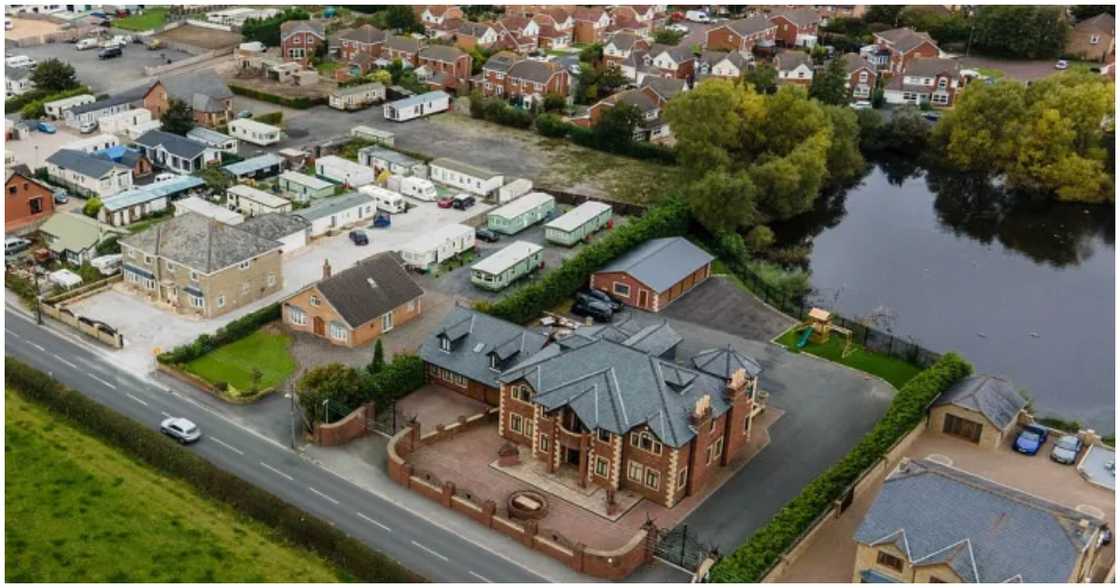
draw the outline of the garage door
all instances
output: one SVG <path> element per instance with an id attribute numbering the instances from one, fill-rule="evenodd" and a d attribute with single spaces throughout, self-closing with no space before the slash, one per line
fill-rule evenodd
<path id="1" fill-rule="evenodd" d="M 983 424 L 958 417 L 951 414 L 946 414 L 942 432 L 952 435 L 977 443 L 979 443 Z"/>

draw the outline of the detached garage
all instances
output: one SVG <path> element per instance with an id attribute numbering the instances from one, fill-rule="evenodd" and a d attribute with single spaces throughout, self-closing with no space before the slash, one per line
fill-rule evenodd
<path id="1" fill-rule="evenodd" d="M 1008 436 L 1014 433 L 1014 428 L 1027 403 L 1009 380 L 989 375 L 973 375 L 963 379 L 940 396 L 931 407 L 929 425 L 931 430 L 966 440 L 986 448 L 999 448 Z"/>
<path id="2" fill-rule="evenodd" d="M 270 213 L 251 218 L 238 225 L 240 229 L 266 239 L 278 241 L 282 244 L 281 253 L 286 254 L 300 249 L 306 245 L 310 229 L 310 224 L 300 217 L 288 214 L 276 213 Z"/>
<path id="3" fill-rule="evenodd" d="M 651 240 L 616 259 L 601 270 L 592 275 L 591 286 L 608 292 L 626 304 L 652 312 L 658 312 L 711 276 L 711 263 L 715 258 L 683 237 L 671 237 Z"/>

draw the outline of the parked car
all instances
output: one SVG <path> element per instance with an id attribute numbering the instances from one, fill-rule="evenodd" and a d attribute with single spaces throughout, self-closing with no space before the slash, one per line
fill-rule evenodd
<path id="1" fill-rule="evenodd" d="M 869 101 L 856 101 L 850 104 L 851 109 L 860 110 L 867 110 L 873 107 L 872 103 Z"/>
<path id="2" fill-rule="evenodd" d="M 940 117 L 940 113 L 933 111 L 929 111 L 922 114 L 926 120 L 931 122 L 935 122 L 939 121 Z"/>
<path id="3" fill-rule="evenodd" d="M 238 112 L 237 117 L 238 118 L 243 119 L 247 119 L 252 118 L 253 115 L 251 111 L 245 110 Z"/>
<path id="4" fill-rule="evenodd" d="M 13 237 L 5 239 L 5 255 L 15 255 L 27 249 L 31 246 L 31 241 L 23 238 Z"/>
<path id="5" fill-rule="evenodd" d="M 587 296 L 577 296 L 571 308 L 571 313 L 577 316 L 589 317 L 598 322 L 610 322 L 613 317 L 613 311 L 609 305 L 598 300 Z"/>
<path id="6" fill-rule="evenodd" d="M 1067 61 L 1065 60 L 1059 60 L 1055 65 L 1055 69 L 1061 70 L 1065 70 L 1068 69 L 1069 65 Z"/>
<path id="7" fill-rule="evenodd" d="M 54 134 L 57 130 L 55 126 L 49 123 L 44 121 L 40 121 L 37 125 L 37 130 L 44 133 L 49 134 Z"/>
<path id="8" fill-rule="evenodd" d="M 78 40 L 75 46 L 75 50 L 82 51 L 97 48 L 99 45 L 99 40 L 93 37 L 89 37 Z"/>
<path id="9" fill-rule="evenodd" d="M 1013 447 L 1018 452 L 1027 455 L 1035 455 L 1047 440 L 1048 432 L 1045 428 L 1032 425 L 1026 425 L 1015 440 Z"/>
<path id="10" fill-rule="evenodd" d="M 356 245 L 360 246 L 364 246 L 369 244 L 368 236 L 364 232 L 360 230 L 354 230 L 349 233 L 349 239 Z"/>
<path id="11" fill-rule="evenodd" d="M 92 133 L 98 129 L 98 125 L 97 121 L 85 121 L 79 125 L 79 130 L 81 134 L 88 134 Z"/>
<path id="12" fill-rule="evenodd" d="M 469 194 L 461 193 L 453 197 L 453 201 L 452 204 L 453 208 L 460 210 L 467 210 L 475 204 L 475 198 Z"/>
<path id="13" fill-rule="evenodd" d="M 162 48 L 163 44 L 161 40 L 153 38 L 148 40 L 145 44 L 146 49 L 151 50 L 157 50 Z"/>
<path id="14" fill-rule="evenodd" d="M 481 228 L 476 228 L 475 232 L 476 240 L 492 243 L 498 242 L 500 238 L 497 233 L 488 229 L 479 227 Z"/>
<path id="15" fill-rule="evenodd" d="M 437 202 L 437 206 L 444 209 L 451 208 L 453 204 L 453 199 L 449 197 L 445 197 L 438 200 Z"/>
<path id="16" fill-rule="evenodd" d="M 68 192 L 64 189 L 60 188 L 53 192 L 53 199 L 56 204 L 66 204 L 68 201 Z"/>
<path id="17" fill-rule="evenodd" d="M 690 31 L 687 26 L 677 23 L 667 26 L 667 30 L 678 33 L 686 34 Z"/>
<path id="18" fill-rule="evenodd" d="M 170 417 L 163 420 L 160 425 L 160 432 L 171 437 L 181 444 L 186 444 L 198 441 L 201 437 L 201 433 L 198 427 L 194 423 L 187 419 L 178 417 Z"/>
<path id="19" fill-rule="evenodd" d="M 621 301 L 602 289 L 594 288 L 586 288 L 578 291 L 577 296 L 585 296 L 599 301 L 610 306 L 613 312 L 617 312 L 622 310 L 624 305 Z"/>
<path id="20" fill-rule="evenodd" d="M 101 60 L 116 58 L 122 56 L 123 52 L 119 46 L 115 46 L 101 50 L 98 54 L 98 59 Z"/>
<path id="21" fill-rule="evenodd" d="M 1064 435 L 1055 442 L 1049 457 L 1054 461 L 1063 464 L 1070 465 L 1074 464 L 1083 446 L 1082 441 L 1075 435 Z"/>

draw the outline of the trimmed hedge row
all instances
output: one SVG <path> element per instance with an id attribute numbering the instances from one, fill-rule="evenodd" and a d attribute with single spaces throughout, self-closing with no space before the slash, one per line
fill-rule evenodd
<path id="1" fill-rule="evenodd" d="M 373 375 L 367 371 L 338 363 L 324 364 L 310 369 L 300 379 L 297 385 L 299 401 L 306 417 L 311 421 L 332 423 L 340 420 L 360 406 L 372 401 L 378 410 L 388 409 L 396 401 L 425 385 L 425 362 L 417 356 L 403 354 L 397 356 Z"/>
<path id="2" fill-rule="evenodd" d="M 161 472 L 190 484 L 202 495 L 224 502 L 246 515 L 273 528 L 291 543 L 315 552 L 357 580 L 365 582 L 412 582 L 423 580 L 399 564 L 327 523 L 180 447 L 166 437 L 64 386 L 43 373 L 8 356 L 5 361 L 7 384 L 23 397 L 61 415 L 80 429 L 95 436 Z"/>
<path id="3" fill-rule="evenodd" d="M 320 105 L 327 104 L 328 101 L 326 97 L 300 97 L 292 98 L 281 96 L 234 84 L 229 84 L 230 91 L 235 94 L 279 105 L 297 109 L 305 109 Z"/>
<path id="4" fill-rule="evenodd" d="M 187 363 L 204 355 L 217 348 L 243 338 L 255 332 L 264 325 L 281 318 L 281 303 L 274 303 L 270 305 L 239 318 L 219 328 L 213 335 L 203 333 L 192 342 L 162 353 L 157 356 L 157 362 L 170 365 Z"/>
<path id="5" fill-rule="evenodd" d="M 711 578 L 716 582 L 757 583 L 767 573 L 780 557 L 833 503 L 866 470 L 882 459 L 895 443 L 918 425 L 928 407 L 939 395 L 972 372 L 972 366 L 956 353 L 946 353 L 935 363 L 908 382 L 896 395 L 884 416 L 842 460 L 828 469 L 803 489 L 800 494 L 784 506 L 766 525 L 757 531 L 733 553 L 723 559 L 712 569 Z"/>
<path id="6" fill-rule="evenodd" d="M 647 211 L 641 218 L 635 219 L 613 230 L 607 235 L 589 244 L 574 256 L 555 269 L 546 273 L 540 278 L 521 287 L 495 303 L 483 302 L 476 303 L 475 309 L 515 323 L 525 323 L 539 316 L 543 311 L 555 307 L 580 288 L 588 285 L 591 274 L 612 260 L 650 239 L 683 235 L 689 231 L 690 217 L 687 205 L 675 198 Z"/>
<path id="7" fill-rule="evenodd" d="M 397 355 L 378 372 L 363 380 L 363 385 L 367 390 L 369 397 L 375 402 L 378 409 L 383 409 L 412 392 L 425 385 L 425 362 L 417 355 Z"/>

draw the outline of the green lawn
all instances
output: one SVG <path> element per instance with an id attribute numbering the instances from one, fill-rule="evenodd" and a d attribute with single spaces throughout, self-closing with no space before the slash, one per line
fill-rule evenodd
<path id="1" fill-rule="evenodd" d="M 165 23 L 168 11 L 168 8 L 149 8 L 139 15 L 135 14 L 121 19 L 114 19 L 112 23 L 114 27 L 134 31 L 146 31 L 155 29 L 162 26 Z"/>
<path id="2" fill-rule="evenodd" d="M 987 76 L 993 79 L 998 80 L 1005 76 L 1005 72 L 999 69 L 988 67 L 977 67 L 976 70 L 982 75 Z"/>
<path id="3" fill-rule="evenodd" d="M 898 389 L 920 372 L 921 368 L 890 356 L 865 350 L 857 345 L 857 349 L 846 358 L 842 358 L 842 353 L 846 344 L 845 336 L 833 333 L 826 344 L 810 343 L 800 350 L 880 377 Z M 792 352 L 797 352 L 796 343 L 803 328 L 795 327 L 778 338 L 777 342 Z"/>
<path id="4" fill-rule="evenodd" d="M 183 482 L 163 476 L 156 471 L 130 459 L 112 447 L 72 427 L 47 410 L 23 399 L 18 393 L 5 390 L 5 534 L 5 575 L 8 582 L 180 582 L 203 583 L 226 582 L 337 582 L 341 579 L 328 563 L 313 554 L 286 544 L 270 528 L 243 517 L 231 508 L 201 496 Z"/>
<path id="5" fill-rule="evenodd" d="M 333 78 L 333 73 L 339 68 L 344 66 L 343 63 L 335 61 L 324 61 L 315 66 L 319 74 L 324 77 Z"/>
<path id="6" fill-rule="evenodd" d="M 262 372 L 261 389 L 277 386 L 295 371 L 295 363 L 289 352 L 290 340 L 288 336 L 282 333 L 273 333 L 263 329 L 247 337 L 219 348 L 187 364 L 186 370 L 212 383 L 225 382 L 238 390 L 247 390 L 251 385 L 251 374 L 254 367 Z"/>

